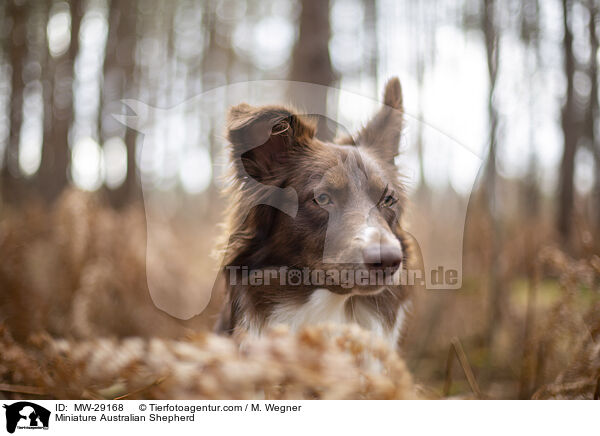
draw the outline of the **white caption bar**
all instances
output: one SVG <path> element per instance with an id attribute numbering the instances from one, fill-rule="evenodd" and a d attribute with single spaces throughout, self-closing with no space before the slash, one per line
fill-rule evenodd
<path id="1" fill-rule="evenodd" d="M 22 436 L 39 434 L 31 430 L 44 429 L 43 435 L 51 435 L 162 434 L 190 434 L 297 435 L 319 435 L 336 434 L 368 436 L 378 434 L 449 434 L 472 435 L 541 434 L 547 435 L 584 434 L 598 430 L 598 403 L 581 401 L 528 402 L 518 401 L 151 401 L 4 401 L 0 402 L 4 408 L 0 414 L 0 434 L 13 434 Z"/>

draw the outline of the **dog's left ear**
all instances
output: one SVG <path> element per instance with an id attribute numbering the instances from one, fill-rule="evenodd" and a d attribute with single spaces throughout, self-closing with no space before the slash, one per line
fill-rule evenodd
<path id="1" fill-rule="evenodd" d="M 395 156 L 399 154 L 399 142 L 404 124 L 403 117 L 404 113 L 402 92 L 400 82 L 398 78 L 394 77 L 387 82 L 384 93 L 384 105 L 367 124 L 364 128 L 362 128 L 354 138 L 352 142 L 358 146 L 362 146 L 371 150 L 384 160 L 393 164 Z M 347 140 L 342 139 L 340 143 L 348 143 Z"/>
<path id="2" fill-rule="evenodd" d="M 230 109 L 228 117 L 227 135 L 232 147 L 232 160 L 237 169 L 238 176 L 242 177 L 246 174 L 259 181 L 264 182 L 274 177 L 296 152 L 307 147 L 314 136 L 316 128 L 313 121 L 298 114 L 287 108 L 275 106 L 253 107 L 247 104 L 241 104 Z"/>

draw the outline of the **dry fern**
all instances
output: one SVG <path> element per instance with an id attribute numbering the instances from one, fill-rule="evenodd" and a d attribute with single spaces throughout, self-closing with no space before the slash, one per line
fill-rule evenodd
<path id="1" fill-rule="evenodd" d="M 18 345 L 3 329 L 0 344 L 0 377 L 8 383 L 37 388 L 43 397 L 76 399 L 103 398 L 188 399 L 252 399 L 259 398 L 280 399 L 407 399 L 415 396 L 410 374 L 396 352 L 356 326 L 314 326 L 293 334 L 284 329 L 272 330 L 262 338 L 245 338 L 243 347 L 232 339 L 205 333 L 183 340 L 129 338 L 125 339 L 99 339 L 79 341 L 52 338 L 46 335 L 38 336 L 27 346 Z"/>
<path id="2" fill-rule="evenodd" d="M 0 228 L 0 394 L 14 398 L 36 395 L 51 398 L 411 398 L 415 395 L 409 372 L 396 352 L 355 327 L 325 326 L 307 328 L 297 334 L 275 329 L 262 339 L 241 341 L 193 331 L 203 331 L 213 322 L 217 298 L 203 315 L 190 322 L 177 321 L 154 307 L 146 283 L 146 262 L 157 277 L 156 285 L 168 291 L 194 292 L 206 277 L 197 279 L 196 264 L 166 225 L 155 239 L 169 256 L 169 265 L 155 256 L 146 257 L 145 217 L 141 206 L 118 212 L 104 206 L 97 196 L 68 189 L 51 209 L 33 206 L 17 211 L 4 210 Z M 582 307 L 581 289 L 596 302 L 600 277 L 600 257 L 574 260 L 556 248 L 546 248 L 537 255 L 534 283 L 545 277 L 557 278 L 561 294 L 548 305 L 536 305 L 533 292 L 527 339 L 521 342 L 523 316 L 514 311 L 507 325 L 499 326 L 513 347 L 506 350 L 506 362 L 522 361 L 522 399 L 536 392 L 534 398 L 591 398 L 600 395 L 600 306 Z M 436 316 L 422 317 L 412 330 L 418 333 L 437 325 L 445 332 L 448 322 L 457 324 L 464 337 L 482 322 L 475 295 L 452 296 L 435 305 L 449 315 L 444 325 Z M 422 347 L 432 347 L 433 340 L 410 334 L 421 339 Z"/>
<path id="3" fill-rule="evenodd" d="M 534 395 L 533 399 L 592 399 L 600 396 L 600 303 L 593 304 L 586 310 L 578 309 L 575 305 L 575 297 L 582 287 L 594 290 L 600 277 L 600 257 L 594 256 L 588 260 L 573 260 L 557 248 L 547 248 L 540 253 L 538 268 L 546 268 L 546 274 L 558 275 L 562 296 L 551 308 L 543 319 L 541 329 L 537 339 L 538 359 L 536 379 L 546 379 L 555 375 L 554 380 L 541 386 Z"/>

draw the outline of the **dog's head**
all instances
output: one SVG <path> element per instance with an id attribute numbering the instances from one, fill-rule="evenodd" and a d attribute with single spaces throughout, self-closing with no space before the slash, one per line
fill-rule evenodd
<path id="1" fill-rule="evenodd" d="M 318 140 L 315 117 L 304 116 L 290 109 L 276 106 L 254 107 L 244 104 L 232 108 L 229 113 L 227 134 L 231 145 L 231 153 L 238 204 L 233 207 L 253 209 L 244 211 L 238 210 L 239 222 L 232 230 L 236 238 L 247 242 L 241 255 L 250 267 L 282 265 L 290 267 L 326 270 L 352 269 L 389 275 L 396 274 L 401 266 L 404 254 L 401 239 L 400 218 L 406 202 L 403 188 L 394 162 L 403 125 L 402 93 L 398 79 L 394 78 L 387 83 L 384 95 L 384 105 L 356 135 L 347 135 L 332 142 Z M 277 194 L 294 192 L 297 197 L 297 213 L 283 213 L 264 199 L 266 195 Z M 373 292 L 382 286 L 364 285 L 355 287 L 354 291 Z M 328 286 L 333 292 L 346 293 L 350 291 L 338 286 Z"/>

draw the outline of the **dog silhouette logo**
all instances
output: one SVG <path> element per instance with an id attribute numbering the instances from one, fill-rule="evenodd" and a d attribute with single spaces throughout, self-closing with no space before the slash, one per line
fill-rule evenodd
<path id="1" fill-rule="evenodd" d="M 16 429 L 48 429 L 51 412 L 45 408 L 34 403 L 25 401 L 21 401 L 8 405 L 4 405 L 6 416 L 6 428 L 9 433 L 14 433 Z"/>

